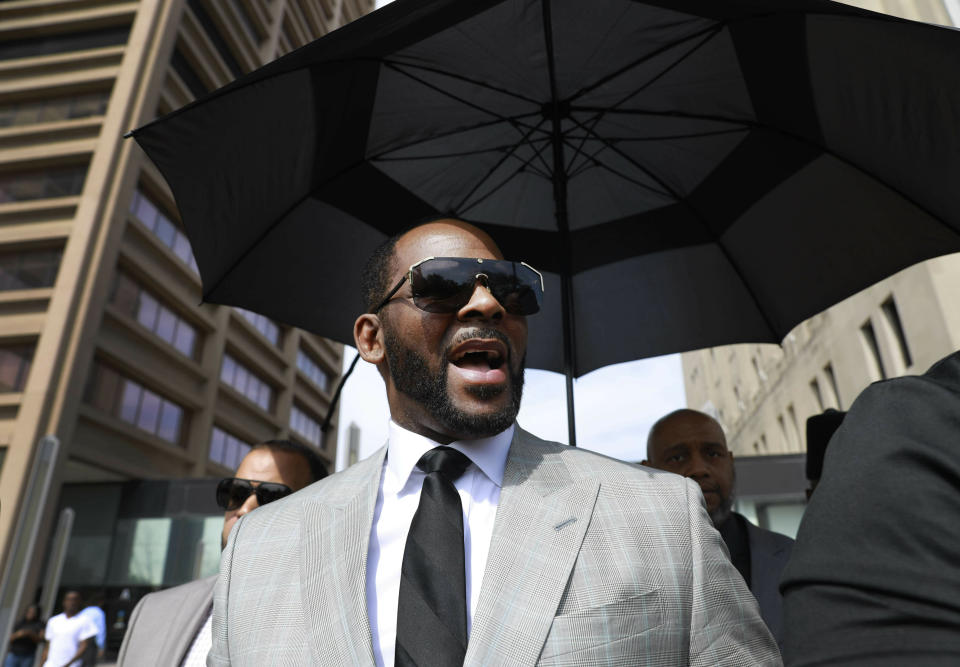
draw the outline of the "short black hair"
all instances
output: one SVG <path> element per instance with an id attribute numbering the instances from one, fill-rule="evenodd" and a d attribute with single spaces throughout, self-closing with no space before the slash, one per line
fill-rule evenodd
<path id="1" fill-rule="evenodd" d="M 429 223 L 447 219 L 459 220 L 462 219 L 452 214 L 441 214 L 437 213 L 420 219 L 403 228 L 377 246 L 364 265 L 360 279 L 362 297 L 367 313 L 371 312 L 377 307 L 388 291 L 394 286 L 389 284 L 391 279 L 391 263 L 394 257 L 396 245 L 399 239 L 415 228 Z"/>
<path id="2" fill-rule="evenodd" d="M 326 477 L 329 473 L 326 465 L 314 449 L 298 442 L 284 439 L 273 439 L 254 445 L 253 450 L 265 448 L 275 451 L 282 451 L 298 455 L 304 458 L 310 468 L 311 483 L 315 482 Z"/>

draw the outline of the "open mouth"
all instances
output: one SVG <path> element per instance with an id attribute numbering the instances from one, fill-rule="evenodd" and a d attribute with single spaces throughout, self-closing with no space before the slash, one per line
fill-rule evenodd
<path id="1" fill-rule="evenodd" d="M 506 348 L 501 341 L 493 339 L 471 339 L 455 347 L 448 356 L 450 363 L 459 370 L 460 374 L 467 382 L 476 383 L 498 383 L 506 381 L 506 373 L 503 367 L 506 360 Z"/>

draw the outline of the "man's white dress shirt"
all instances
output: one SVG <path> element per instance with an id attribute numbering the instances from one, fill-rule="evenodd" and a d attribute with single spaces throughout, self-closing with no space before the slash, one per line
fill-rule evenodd
<path id="1" fill-rule="evenodd" d="M 415 465 L 422 455 L 441 444 L 402 428 L 391 420 L 389 427 L 388 448 L 382 471 L 371 533 L 366 572 L 367 610 L 371 625 L 374 654 L 378 667 L 393 667 L 394 660 L 401 565 L 409 528 L 419 503 L 421 489 L 425 475 Z M 480 590 L 494 525 L 507 456 L 515 429 L 513 425 L 503 432 L 488 438 L 452 442 L 447 445 L 469 457 L 472 463 L 455 483 L 463 507 L 467 600 L 467 626 L 469 634 Z"/>

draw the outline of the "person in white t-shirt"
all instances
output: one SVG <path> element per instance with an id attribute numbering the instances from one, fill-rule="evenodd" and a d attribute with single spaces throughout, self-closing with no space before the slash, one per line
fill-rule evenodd
<path id="1" fill-rule="evenodd" d="M 42 663 L 43 667 L 67 667 L 79 664 L 88 644 L 97 634 L 97 627 L 88 617 L 79 613 L 82 605 L 81 595 L 76 591 L 68 591 L 63 598 L 63 612 L 51 618 L 47 623 L 45 633 L 46 642 L 43 653 Z"/>

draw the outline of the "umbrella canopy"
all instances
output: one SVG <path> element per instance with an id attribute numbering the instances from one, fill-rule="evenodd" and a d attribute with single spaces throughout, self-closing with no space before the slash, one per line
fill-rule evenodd
<path id="1" fill-rule="evenodd" d="M 199 265 L 206 301 L 238 305 L 334 339 L 351 342 L 353 320 L 364 308 L 356 285 L 363 262 L 378 241 L 425 216 L 441 212 L 473 222 L 489 231 L 509 258 L 528 262 L 546 274 L 545 309 L 530 321 L 529 365 L 577 376 L 611 363 L 734 342 L 780 342 L 793 326 L 851 294 L 919 260 L 960 250 L 960 33 L 820 0 L 471 0 L 399 0 L 133 133 L 172 188 Z"/>

